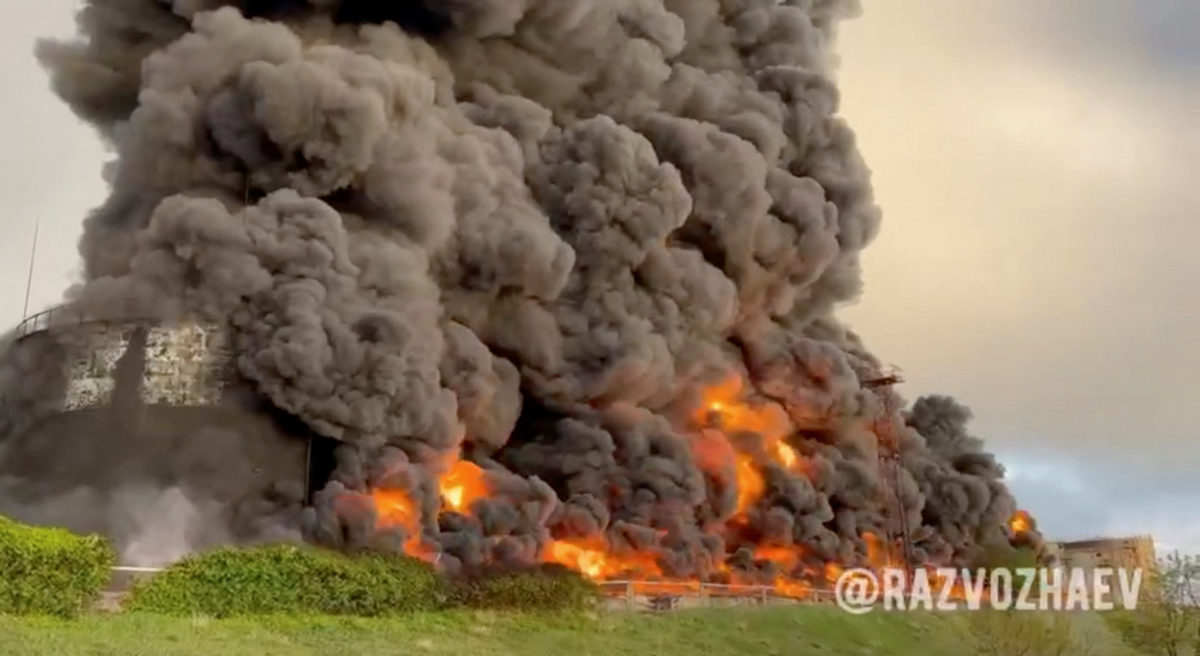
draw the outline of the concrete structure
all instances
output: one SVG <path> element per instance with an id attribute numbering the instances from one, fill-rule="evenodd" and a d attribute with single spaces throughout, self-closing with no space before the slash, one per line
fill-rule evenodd
<path id="1" fill-rule="evenodd" d="M 1143 573 L 1143 583 L 1147 582 L 1150 571 L 1155 567 L 1157 560 L 1153 538 L 1147 535 L 1115 538 L 1099 538 L 1077 541 L 1047 543 L 1047 551 L 1053 558 L 1056 566 L 1068 569 L 1077 568 L 1089 571 L 1099 568 L 1123 569 L 1130 571 L 1141 569 Z M 1114 601 L 1120 602 L 1120 590 L 1115 586 L 1113 590 Z"/>
<path id="2" fill-rule="evenodd" d="M 1101 538 L 1078 541 L 1052 543 L 1048 546 L 1059 564 L 1065 567 L 1077 567 L 1087 569 L 1102 567 L 1134 569 L 1138 568 L 1151 569 L 1156 563 L 1155 545 L 1151 536 L 1134 536 L 1118 538 Z"/>
<path id="3" fill-rule="evenodd" d="M 99 323 L 75 328 L 82 343 L 69 353 L 67 383 L 63 401 L 63 410 L 77 410 L 108 405 L 117 386 L 118 376 L 117 364 L 133 348 L 142 351 L 138 392 L 142 404 L 177 406 L 212 406 L 220 403 L 223 388 L 233 378 L 232 357 L 226 343 L 227 333 L 220 326 L 197 324 L 166 326 Z"/>
<path id="4" fill-rule="evenodd" d="M 59 524 L 75 530 L 109 534 L 122 549 L 181 540 L 193 545 L 261 534 L 265 525 L 283 513 L 299 513 L 306 494 L 310 437 L 304 426 L 257 395 L 237 374 L 229 330 L 221 325 L 187 321 L 166 325 L 134 319 L 94 321 L 61 309 L 32 317 L 20 326 L 3 359 L 3 411 L 0 415 L 0 512 L 26 521 Z M 160 527 L 163 532 L 199 531 L 199 535 L 144 535 L 144 526 Z"/>

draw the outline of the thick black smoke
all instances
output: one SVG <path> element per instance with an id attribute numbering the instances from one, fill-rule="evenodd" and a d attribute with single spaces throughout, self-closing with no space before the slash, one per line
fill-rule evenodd
<path id="1" fill-rule="evenodd" d="M 448 32 L 452 27 L 452 19 L 445 6 L 454 4 L 443 0 L 342 0 L 323 3 L 335 23 L 364 24 L 379 24 L 393 22 L 407 32 L 433 37 Z M 309 0 L 242 0 L 234 4 L 248 17 L 281 20 L 301 15 L 311 10 Z"/>
<path id="2" fill-rule="evenodd" d="M 864 386 L 879 364 L 832 313 L 861 292 L 859 254 L 877 232 L 880 216 L 853 134 L 839 115 L 832 48 L 837 22 L 859 11 L 853 0 L 241 0 L 92 0 L 80 11 L 80 41 L 43 43 L 40 52 L 59 94 L 115 146 L 110 198 L 88 217 L 81 247 L 87 281 L 72 297 L 86 311 L 230 321 L 236 334 L 239 372 L 275 405 L 343 444 L 332 482 L 308 512 L 307 529 L 313 538 L 338 545 L 401 544 L 410 531 L 378 527 L 363 492 L 373 487 L 407 490 L 425 511 L 419 530 L 451 567 L 536 559 L 549 538 L 603 537 L 615 550 L 653 550 L 667 575 L 713 574 L 729 553 L 746 563 L 755 544 L 803 545 L 813 560 L 856 559 L 864 553 L 864 536 L 896 529 L 878 464 L 878 431 L 898 435 L 903 461 L 899 485 L 919 556 L 945 563 L 971 560 L 983 545 L 1007 542 L 1004 524 L 1016 507 L 1001 481 L 1003 471 L 964 430 L 968 412 L 947 398 L 924 399 L 881 420 L 882 396 Z M 744 401 L 784 415 L 784 438 L 804 464 L 786 468 L 770 457 L 771 438 L 754 430 L 725 430 L 696 414 L 704 388 L 734 377 L 747 381 Z M 438 513 L 434 479 L 459 452 L 483 466 L 494 494 L 467 513 Z M 735 452 L 762 473 L 765 489 L 738 518 Z"/>

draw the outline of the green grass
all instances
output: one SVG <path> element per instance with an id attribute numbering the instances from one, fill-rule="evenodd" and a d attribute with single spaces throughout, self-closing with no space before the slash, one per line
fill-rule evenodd
<path id="1" fill-rule="evenodd" d="M 671 656 L 745 654 L 757 656 L 966 656 L 969 652 L 959 614 L 874 614 L 857 618 L 828 606 L 685 610 L 661 615 L 613 613 L 583 615 L 509 614 L 457 611 L 384 618 L 310 617 L 277 616 L 215 620 L 205 617 L 183 618 L 137 613 L 87 616 L 76 620 L 0 617 L 0 652 L 7 656 L 61 655 L 182 656 L 219 654 L 223 656 L 332 656 L 344 654 L 371 656 L 423 654 L 465 656 L 483 655 L 588 656 L 667 654 Z M 1127 655 L 1131 653 L 1101 649 L 1095 656 Z"/>

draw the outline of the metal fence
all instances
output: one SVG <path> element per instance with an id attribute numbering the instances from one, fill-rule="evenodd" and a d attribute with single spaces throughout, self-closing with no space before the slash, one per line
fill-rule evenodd
<path id="1" fill-rule="evenodd" d="M 106 588 L 106 593 L 111 594 L 120 595 L 127 591 L 133 584 L 137 580 L 151 576 L 162 571 L 162 568 L 150 567 L 141 567 L 120 566 L 111 568 L 112 575 Z"/>
<path id="2" fill-rule="evenodd" d="M 608 608 L 632 611 L 666 611 L 684 608 L 749 605 L 773 605 L 834 602 L 834 593 L 829 590 L 811 589 L 800 596 L 786 595 L 767 585 L 744 585 L 695 582 L 645 581 L 607 581 L 599 583 Z"/>

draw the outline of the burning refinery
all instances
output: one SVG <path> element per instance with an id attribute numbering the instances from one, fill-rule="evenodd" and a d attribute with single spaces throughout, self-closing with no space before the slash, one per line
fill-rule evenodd
<path id="1" fill-rule="evenodd" d="M 796 595 L 847 567 L 903 561 L 910 567 L 971 564 L 989 550 L 1041 545 L 1033 520 L 1016 509 L 999 464 L 967 430 L 969 411 L 948 396 L 901 400 L 886 369 L 835 313 L 860 293 L 859 259 L 881 220 L 852 132 L 839 116 L 831 49 L 838 22 L 857 11 L 852 1 L 700 0 L 485 0 L 470 2 L 92 0 L 81 4 L 77 40 L 43 42 L 38 51 L 58 94 L 112 146 L 108 199 L 86 218 L 80 249 L 83 276 L 58 309 L 29 319 L 8 336 L 0 374 L 0 514 L 112 535 L 128 564 L 163 563 L 218 544 L 301 540 L 341 550 L 395 549 L 429 561 L 451 576 L 555 562 L 597 579 L 766 583 Z"/>

